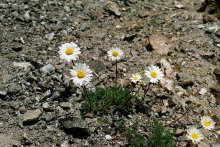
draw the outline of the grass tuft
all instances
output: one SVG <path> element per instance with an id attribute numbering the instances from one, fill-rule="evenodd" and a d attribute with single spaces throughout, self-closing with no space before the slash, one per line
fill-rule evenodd
<path id="1" fill-rule="evenodd" d="M 120 87 L 111 87 L 109 88 L 97 88 L 95 92 L 86 92 L 84 93 L 84 97 L 83 110 L 86 112 L 90 112 L 94 113 L 101 112 L 101 113 L 106 112 L 111 109 L 114 110 L 119 111 L 123 111 L 131 109 L 134 105 L 137 99 L 137 97 L 131 94 L 130 93 L 128 90 Z"/>

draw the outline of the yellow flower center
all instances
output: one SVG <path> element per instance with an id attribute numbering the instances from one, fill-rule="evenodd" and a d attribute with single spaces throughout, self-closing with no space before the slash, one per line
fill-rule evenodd
<path id="1" fill-rule="evenodd" d="M 198 133 L 194 133 L 190 136 L 195 140 L 199 138 L 199 134 Z"/>
<path id="2" fill-rule="evenodd" d="M 150 73 L 151 77 L 156 78 L 158 74 L 156 73 L 158 72 L 153 71 L 151 72 Z"/>
<path id="3" fill-rule="evenodd" d="M 204 120 L 203 124 L 205 127 L 209 127 L 211 124 L 212 123 L 208 120 Z"/>
<path id="4" fill-rule="evenodd" d="M 68 47 L 65 52 L 67 55 L 72 55 L 74 53 L 74 49 L 70 47 Z"/>
<path id="5" fill-rule="evenodd" d="M 137 76 L 133 76 L 133 80 L 137 81 L 138 79 L 138 77 Z"/>
<path id="6" fill-rule="evenodd" d="M 78 70 L 77 73 L 77 77 L 80 78 L 84 78 L 86 74 L 84 70 Z"/>
<path id="7" fill-rule="evenodd" d="M 119 52 L 117 51 L 113 51 L 112 54 L 112 56 L 116 57 L 119 56 Z"/>

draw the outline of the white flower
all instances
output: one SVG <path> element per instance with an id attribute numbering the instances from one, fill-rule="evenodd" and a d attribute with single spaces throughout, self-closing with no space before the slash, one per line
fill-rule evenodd
<path id="1" fill-rule="evenodd" d="M 187 130 L 187 134 L 188 132 L 187 137 L 193 141 L 194 142 L 200 142 L 204 137 L 202 133 L 200 132 L 201 131 L 195 128 L 190 128 L 192 129 Z"/>
<path id="2" fill-rule="evenodd" d="M 130 79 L 134 84 L 135 82 L 135 84 L 141 80 L 142 76 L 140 74 L 136 73 L 137 74 L 132 74 L 131 78 Z"/>
<path id="3" fill-rule="evenodd" d="M 151 65 L 149 68 L 150 69 L 145 71 L 145 75 L 149 78 L 150 78 L 150 82 L 152 83 L 156 83 L 157 81 L 162 79 L 164 75 L 160 69 L 159 67 Z"/>
<path id="4" fill-rule="evenodd" d="M 89 65 L 88 67 L 85 63 L 83 64 L 79 63 L 77 64 L 73 67 L 74 68 L 70 70 L 70 72 L 73 77 L 71 78 L 73 81 L 75 85 L 83 86 L 84 85 L 86 86 L 91 81 L 92 77 L 92 72 L 89 67 Z"/>
<path id="5" fill-rule="evenodd" d="M 71 42 L 72 43 L 66 43 L 62 44 L 59 48 L 60 49 L 59 52 L 60 58 L 67 61 L 68 62 L 70 62 L 72 60 L 78 60 L 79 56 L 79 55 L 81 52 L 79 47 L 75 43 Z"/>
<path id="6" fill-rule="evenodd" d="M 207 116 L 203 116 L 201 119 L 201 123 L 204 128 L 210 130 L 214 128 L 215 127 L 215 123 L 211 118 Z"/>
<path id="7" fill-rule="evenodd" d="M 113 48 L 107 52 L 109 59 L 113 61 L 118 61 L 122 59 L 120 58 L 122 58 L 124 53 L 121 49 L 117 48 Z"/>

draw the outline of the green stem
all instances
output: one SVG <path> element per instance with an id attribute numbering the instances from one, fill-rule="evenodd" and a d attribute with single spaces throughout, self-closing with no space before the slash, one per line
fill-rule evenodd
<path id="1" fill-rule="evenodd" d="M 116 77 L 115 85 L 117 88 L 117 84 L 118 74 L 117 76 L 118 72 L 117 67 L 118 69 L 117 65 L 118 63 L 116 59 L 116 71 L 115 69 Z"/>
<path id="2" fill-rule="evenodd" d="M 144 88 L 144 99 L 150 87 L 151 83 L 149 83 L 147 89 Z"/>
<path id="3" fill-rule="evenodd" d="M 87 93 L 86 86 L 81 87 L 83 88 L 84 96 L 84 98 L 87 98 L 88 94 Z M 92 110 L 91 103 L 90 99 L 89 98 L 89 102 L 90 112 Z"/>
<path id="4" fill-rule="evenodd" d="M 141 88 L 141 85 L 135 93 L 134 96 L 136 96 Z M 135 88 L 135 87 L 134 86 L 134 88 Z"/>

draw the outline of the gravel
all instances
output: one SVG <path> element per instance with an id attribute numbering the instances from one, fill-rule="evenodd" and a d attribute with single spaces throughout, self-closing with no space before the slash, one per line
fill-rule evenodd
<path id="1" fill-rule="evenodd" d="M 95 146 L 99 147 L 104 146 L 129 146 L 125 138 L 118 131 L 115 124 L 117 121 L 124 120 L 127 127 L 135 123 L 140 127 L 146 125 L 148 120 L 158 120 L 172 130 L 176 130 L 174 138 L 177 146 L 183 146 L 189 143 L 186 137 L 186 129 L 195 125 L 200 126 L 200 117 L 206 114 L 210 114 L 216 118 L 220 118 L 220 64 L 219 45 L 220 23 L 215 14 L 209 14 L 211 5 L 207 6 L 204 12 L 197 12 L 204 0 L 187 0 L 175 1 L 171 0 L 161 1 L 150 0 L 146 1 L 134 0 L 117 1 L 113 0 L 85 0 L 59 1 L 55 0 L 45 1 L 34 0 L 30 1 L 24 0 L 2 0 L 0 4 L 0 72 L 0 146 Z M 122 61 L 118 63 L 118 83 L 128 88 L 133 88 L 129 80 L 131 74 L 145 71 L 149 65 L 158 65 L 166 76 L 157 84 L 151 85 L 141 105 L 133 108 L 127 115 L 110 111 L 104 115 L 94 114 L 84 114 L 82 110 L 82 88 L 75 86 L 71 80 L 70 69 L 74 64 L 61 61 L 58 54 L 58 48 L 62 43 L 74 41 L 81 49 L 82 53 L 78 62 L 87 63 L 94 72 L 92 82 L 87 88 L 94 91 L 94 87 L 109 87 L 114 85 L 115 75 L 115 66 L 109 61 L 106 53 L 112 47 L 119 47 L 124 51 L 125 55 Z M 210 146 L 215 144 L 219 141 L 218 136 L 210 133 L 198 146 Z M 136 95 L 144 96 L 144 89 L 141 88 Z M 140 130 L 146 136 L 150 134 L 149 130 Z M 143 74 L 143 80 L 146 85 L 149 81 Z M 138 89 L 137 85 L 134 90 Z"/>

